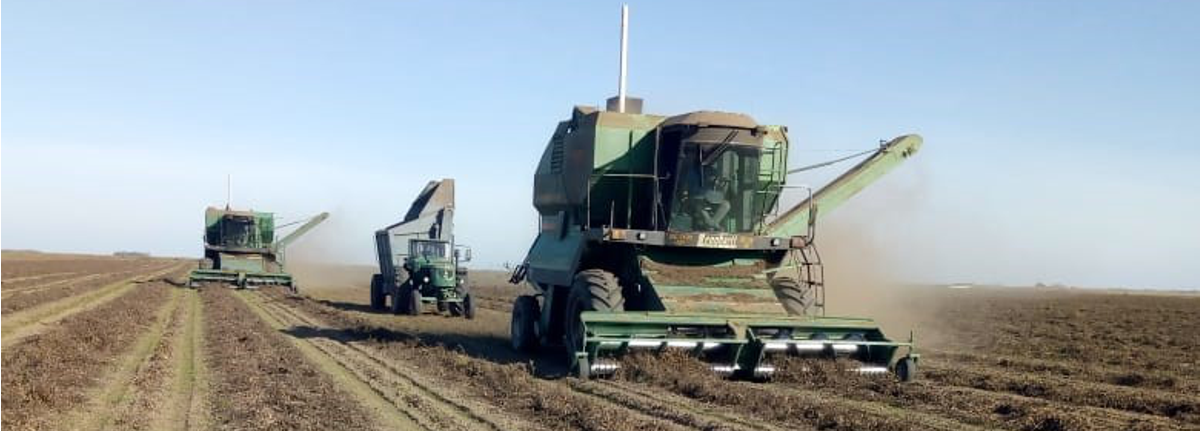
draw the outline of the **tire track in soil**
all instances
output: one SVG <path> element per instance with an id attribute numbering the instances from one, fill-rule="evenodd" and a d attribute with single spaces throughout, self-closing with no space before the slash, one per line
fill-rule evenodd
<path id="1" fill-rule="evenodd" d="M 319 334 L 324 324 L 282 304 L 276 299 L 260 293 L 245 294 L 252 307 L 257 307 L 282 330 L 291 330 L 296 338 L 309 342 L 344 371 L 348 378 L 354 378 L 364 385 L 384 403 L 405 416 L 408 420 L 424 429 L 437 430 L 451 429 L 462 430 L 488 429 L 499 430 L 530 428 L 530 424 L 507 418 L 502 411 L 469 400 L 444 388 L 439 388 L 441 382 L 421 377 L 420 370 L 389 360 L 373 350 L 340 337 L 337 331 Z"/>
<path id="2" fill-rule="evenodd" d="M 204 346 L 203 352 L 210 375 L 208 398 L 211 402 L 211 429 L 272 430 L 383 429 L 383 424 L 375 422 L 369 411 L 327 375 L 306 359 L 303 353 L 277 331 L 271 328 L 228 288 L 200 288 L 204 312 L 203 326 Z"/>
<path id="3" fill-rule="evenodd" d="M 163 270 L 133 277 L 97 288 L 87 292 L 53 301 L 15 312 L 5 313 L 0 324 L 0 348 L 8 348 L 31 336 L 45 331 L 55 323 L 81 312 L 94 309 L 124 295 L 137 286 L 184 270 L 184 265 L 176 264 Z"/>
<path id="4" fill-rule="evenodd" d="M 210 429 L 211 423 L 208 413 L 210 405 L 209 394 L 208 366 L 204 356 L 204 322 L 203 305 L 198 290 L 188 289 L 188 314 L 183 333 L 176 348 L 180 353 L 177 363 L 173 394 L 175 408 L 182 413 L 182 422 L 171 418 L 165 423 L 157 423 L 155 428 L 177 430 Z"/>
<path id="5" fill-rule="evenodd" d="M 150 329 L 157 315 L 169 301 L 170 291 L 156 286 L 139 285 L 116 299 L 64 319 L 45 332 L 32 336 L 25 342 L 3 349 L 3 429 L 44 429 L 65 428 L 61 422 L 80 406 L 85 405 L 105 381 L 103 377 L 112 369 L 119 366 L 119 360 L 138 343 L 141 335 Z"/>
<path id="6" fill-rule="evenodd" d="M 360 332 L 359 338 L 373 339 L 384 355 L 418 365 L 419 370 L 441 369 L 443 381 L 454 381 L 470 375 L 464 383 L 471 384 L 487 383 L 488 389 L 500 392 L 507 398 L 516 398 L 515 393 L 533 399 L 527 400 L 508 400 L 512 403 L 506 406 L 510 411 L 528 409 L 546 425 L 555 428 L 591 429 L 689 429 L 724 430 L 770 430 L 778 429 L 757 419 L 748 418 L 715 406 L 697 407 L 693 401 L 650 387 L 643 388 L 639 391 L 625 391 L 605 381 L 583 381 L 575 379 L 545 380 L 536 377 L 519 365 L 501 365 L 453 351 L 453 347 L 444 345 L 426 346 L 406 345 L 418 337 L 374 326 L 374 318 L 370 319 L 308 299 L 279 300 L 284 308 L 293 305 L 309 314 L 325 317 L 325 322 L 314 319 L 309 324 L 342 327 L 344 332 Z M 564 417 L 557 422 L 546 416 L 560 414 Z M 612 417 L 626 417 L 625 421 L 612 421 Z M 495 399 L 495 395 L 485 394 L 484 399 Z"/>
<path id="7" fill-rule="evenodd" d="M 92 393 L 88 402 L 74 410 L 67 421 L 69 429 L 82 430 L 127 429 L 146 429 L 150 419 L 159 414 L 168 414 L 161 400 L 167 389 L 169 371 L 174 338 L 186 314 L 182 304 L 183 292 L 177 289 L 171 289 L 169 299 L 155 314 L 152 324 L 139 336 L 132 349 L 119 357 L 116 367 L 104 375 L 102 385 Z M 154 285 L 149 288 L 167 289 L 165 285 Z"/>

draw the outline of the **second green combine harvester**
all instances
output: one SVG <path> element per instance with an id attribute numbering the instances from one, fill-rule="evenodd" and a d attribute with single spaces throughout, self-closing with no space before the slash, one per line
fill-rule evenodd
<path id="1" fill-rule="evenodd" d="M 219 283 L 238 288 L 251 288 L 263 285 L 276 285 L 286 287 L 293 292 L 297 291 L 295 280 L 284 268 L 284 254 L 288 245 L 328 218 L 327 212 L 296 223 L 302 223 L 294 231 L 276 241 L 275 237 L 277 229 L 285 226 L 275 226 L 274 214 L 266 212 L 232 210 L 227 205 L 224 209 L 212 207 L 207 208 L 205 212 L 204 254 L 199 267 L 189 274 L 189 285 L 196 287 L 205 282 Z"/>

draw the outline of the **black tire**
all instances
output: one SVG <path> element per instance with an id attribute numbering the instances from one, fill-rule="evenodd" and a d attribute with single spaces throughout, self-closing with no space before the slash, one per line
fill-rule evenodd
<path id="1" fill-rule="evenodd" d="M 389 295 L 391 298 L 389 311 L 393 314 L 408 314 L 408 306 L 409 302 L 407 296 L 407 292 L 411 290 L 407 282 L 403 284 L 390 289 L 393 292 Z"/>
<path id="2" fill-rule="evenodd" d="M 514 300 L 511 317 L 510 336 L 511 344 L 514 350 L 524 353 L 532 353 L 536 351 L 539 343 L 537 332 L 537 325 L 540 318 L 540 308 L 536 298 L 529 295 L 521 295 Z"/>
<path id="3" fill-rule="evenodd" d="M 462 302 L 447 302 L 444 307 L 449 313 L 453 317 L 461 317 L 464 313 L 464 307 Z"/>
<path id="4" fill-rule="evenodd" d="M 583 270 L 576 274 L 566 305 L 564 340 L 564 349 L 567 356 L 567 364 L 577 376 L 586 376 L 588 372 L 586 360 L 578 363 L 576 352 L 583 350 L 585 336 L 580 314 L 585 311 L 616 312 L 624 311 L 624 298 L 617 278 L 611 273 L 598 269 Z"/>
<path id="5" fill-rule="evenodd" d="M 463 315 L 466 319 L 471 320 L 475 317 L 475 305 L 471 295 L 467 294 L 463 297 L 463 301 L 461 304 L 463 308 Z"/>
<path id="6" fill-rule="evenodd" d="M 381 310 L 385 308 L 386 296 L 383 285 L 384 281 L 382 274 L 374 274 L 371 279 L 370 290 L 370 307 L 374 310 Z"/>
<path id="7" fill-rule="evenodd" d="M 781 304 L 789 315 L 808 315 L 815 299 L 811 288 L 790 277 L 774 277 L 770 283 L 772 288 Z"/>
<path id="8" fill-rule="evenodd" d="M 411 286 L 407 289 L 406 298 L 408 300 L 407 309 L 407 314 L 414 316 L 417 316 L 423 313 L 423 303 L 421 294 L 419 290 L 416 286 Z"/>
<path id="9" fill-rule="evenodd" d="M 905 357 L 898 361 L 895 367 L 895 371 L 898 379 L 902 382 L 906 383 L 915 381 L 918 376 L 918 368 L 917 363 L 912 357 Z"/>

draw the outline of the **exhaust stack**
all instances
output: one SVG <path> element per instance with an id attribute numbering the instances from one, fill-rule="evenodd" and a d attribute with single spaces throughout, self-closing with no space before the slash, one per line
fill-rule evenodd
<path id="1" fill-rule="evenodd" d="M 628 96 L 627 91 L 628 38 L 628 13 L 629 9 L 627 4 L 623 4 L 621 10 L 620 43 L 618 89 L 617 96 L 608 99 L 606 103 L 606 110 L 623 113 L 642 114 L 642 99 Z"/>

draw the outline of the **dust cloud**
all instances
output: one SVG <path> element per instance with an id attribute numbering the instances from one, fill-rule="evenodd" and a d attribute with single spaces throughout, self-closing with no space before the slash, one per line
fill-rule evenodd
<path id="1" fill-rule="evenodd" d="M 369 262 L 353 261 L 347 257 L 363 255 L 361 248 L 373 248 L 373 232 L 368 232 L 351 225 L 343 215 L 345 211 L 333 210 L 326 221 L 316 227 L 306 235 L 296 240 L 286 251 L 287 271 L 293 275 L 302 289 L 338 289 L 361 288 L 369 286 L 370 276 L 377 271 Z"/>
<path id="2" fill-rule="evenodd" d="M 917 221 L 928 213 L 929 198 L 926 174 L 918 167 L 915 172 L 893 181 L 883 181 L 869 187 L 842 206 L 820 218 L 817 224 L 816 243 L 825 271 L 826 315 L 873 318 L 882 325 L 887 335 L 893 339 L 907 339 L 909 331 L 916 331 L 919 337 L 930 338 L 936 330 L 932 316 L 939 307 L 939 289 L 919 283 L 926 268 L 917 267 L 936 258 L 928 254 L 938 235 L 929 231 L 922 235 L 912 231 Z"/>

